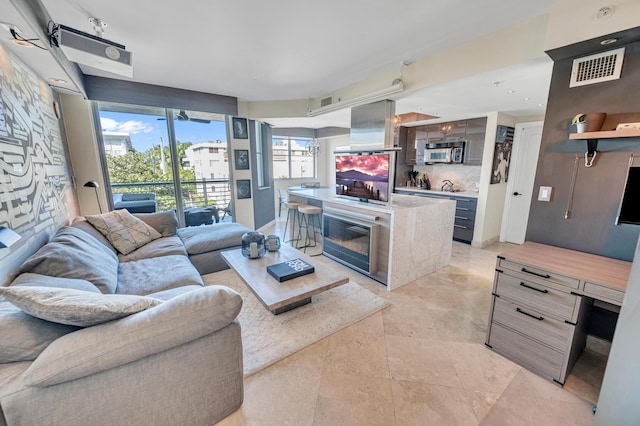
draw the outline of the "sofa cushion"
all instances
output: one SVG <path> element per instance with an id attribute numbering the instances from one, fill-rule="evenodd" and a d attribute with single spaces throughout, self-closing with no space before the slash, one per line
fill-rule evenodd
<path id="1" fill-rule="evenodd" d="M 29 272 L 56 277 L 83 279 L 91 282 L 103 293 L 114 293 L 117 286 L 118 261 L 116 255 L 109 249 L 85 232 L 74 227 L 65 226 L 59 229 L 53 238 L 20 266 L 19 273 Z"/>
<path id="2" fill-rule="evenodd" d="M 163 301 L 148 297 L 128 295 L 105 295 L 79 290 L 32 286 L 12 286 L 0 288 L 0 294 L 7 300 L 27 313 L 37 318 L 57 323 L 82 327 L 92 326 L 133 314 L 158 305 Z"/>
<path id="3" fill-rule="evenodd" d="M 161 237 L 160 233 L 140 219 L 136 218 L 126 210 L 116 210 L 105 214 L 85 216 L 88 221 L 109 240 L 109 241 L 120 253 L 125 255 L 150 242 Z"/>
<path id="4" fill-rule="evenodd" d="M 172 255 L 188 256 L 186 250 L 180 238 L 174 235 L 175 236 L 159 238 L 126 255 L 119 254 L 118 256 L 119 262 L 126 262 L 148 258 Z"/>
<path id="5" fill-rule="evenodd" d="M 178 228 L 178 222 L 176 214 L 174 210 L 169 210 L 169 211 L 150 213 L 137 213 L 133 215 L 140 219 L 150 226 L 157 230 L 163 237 L 167 237 L 174 236 Z"/>
<path id="6" fill-rule="evenodd" d="M 44 275 L 31 273 L 24 273 L 17 276 L 10 285 L 13 286 L 35 286 L 57 288 L 80 290 L 96 293 L 101 293 L 95 285 L 88 281 L 80 279 L 65 278 L 59 277 L 52 277 Z"/>
<path id="7" fill-rule="evenodd" d="M 0 296 L 0 364 L 24 361 L 33 361 L 47 346 L 60 337 L 79 329 L 77 327 L 65 325 L 42 320 L 29 315 Z"/>
<path id="8" fill-rule="evenodd" d="M 29 368 L 24 377 L 25 386 L 50 386 L 79 378 L 131 362 L 178 346 L 215 332 L 230 324 L 238 315 L 242 306 L 242 298 L 237 292 L 222 286 L 209 286 L 195 291 L 191 291 L 170 300 L 155 308 L 112 322 L 80 330 L 69 338 L 63 338 L 54 343 Z"/>
<path id="9" fill-rule="evenodd" d="M 178 234 L 186 248 L 189 255 L 204 253 L 241 245 L 241 239 L 243 234 L 252 230 L 242 224 L 232 223 L 220 223 L 218 224 L 207 225 L 195 227 L 183 228 L 178 230 Z"/>
<path id="10" fill-rule="evenodd" d="M 202 288 L 202 286 L 196 285 L 189 285 L 187 286 L 178 287 L 157 292 L 149 294 L 146 296 L 166 301 L 173 298 L 181 295 L 190 291 L 197 290 Z"/>
<path id="11" fill-rule="evenodd" d="M 193 285 L 204 286 L 203 281 L 197 271 L 185 256 L 171 255 L 122 263 L 119 265 L 117 294 L 131 294 L 144 295 L 186 285 Z"/>
<path id="12" fill-rule="evenodd" d="M 105 237 L 105 236 L 94 227 L 83 217 L 75 217 L 72 222 L 71 226 L 82 230 L 87 233 L 93 237 L 114 253 L 117 254 L 117 251 Z"/>

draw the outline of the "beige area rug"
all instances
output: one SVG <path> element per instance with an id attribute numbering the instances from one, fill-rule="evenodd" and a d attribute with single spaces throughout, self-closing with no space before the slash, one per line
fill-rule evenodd
<path id="1" fill-rule="evenodd" d="M 265 308 L 231 269 L 202 276 L 206 285 L 224 285 L 237 291 L 243 297 L 243 306 L 238 318 L 242 328 L 242 334 L 244 358 L 244 373 L 245 377 L 255 373 L 260 370 L 384 308 L 389 302 L 353 282 L 332 289 L 312 297 L 312 303 L 275 316 Z"/>

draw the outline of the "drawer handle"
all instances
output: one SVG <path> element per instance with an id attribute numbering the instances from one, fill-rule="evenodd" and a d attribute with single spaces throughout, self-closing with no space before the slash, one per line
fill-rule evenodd
<path id="1" fill-rule="evenodd" d="M 454 224 L 454 227 L 457 228 L 465 229 L 469 229 L 468 227 L 460 225 Z"/>
<path id="2" fill-rule="evenodd" d="M 456 207 L 456 210 L 469 211 L 471 211 L 471 209 L 460 207 Z"/>
<path id="3" fill-rule="evenodd" d="M 534 315 L 524 311 L 517 307 L 516 310 L 518 312 L 525 315 L 540 321 L 544 320 L 544 317 L 540 316 L 536 316 Z"/>
<path id="4" fill-rule="evenodd" d="M 546 294 L 546 293 L 550 292 L 546 289 L 539 289 L 528 285 L 523 282 L 520 282 L 520 286 L 522 286 L 535 291 Z"/>
<path id="5" fill-rule="evenodd" d="M 523 267 L 521 270 L 523 272 L 527 273 L 540 277 L 547 279 L 551 278 L 551 276 L 547 274 L 541 274 L 531 271 L 530 271 Z"/>
<path id="6" fill-rule="evenodd" d="M 455 216 L 454 215 L 455 219 L 464 220 L 470 220 L 469 218 L 460 216 Z"/>

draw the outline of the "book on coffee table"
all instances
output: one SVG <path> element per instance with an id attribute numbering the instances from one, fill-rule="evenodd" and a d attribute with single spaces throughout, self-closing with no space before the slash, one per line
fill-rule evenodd
<path id="1" fill-rule="evenodd" d="M 276 264 L 267 266 L 267 272 L 280 282 L 282 282 L 315 272 L 314 266 L 307 263 L 301 259 L 297 258 Z"/>

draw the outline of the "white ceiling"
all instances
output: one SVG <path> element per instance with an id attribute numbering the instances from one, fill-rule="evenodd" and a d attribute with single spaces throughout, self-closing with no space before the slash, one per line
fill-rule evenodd
<path id="1" fill-rule="evenodd" d="M 278 0 L 269 2 L 254 0 L 218 1 L 187 0 L 173 1 L 143 0 L 41 0 L 54 21 L 89 33 L 94 33 L 88 17 L 97 17 L 108 23 L 103 37 L 125 45 L 133 53 L 134 81 L 233 96 L 242 101 L 263 101 L 317 98 L 343 87 L 398 67 L 402 61 L 411 62 L 484 35 L 504 29 L 546 13 L 554 0 L 429 0 L 371 0 L 363 1 L 327 0 L 312 2 L 304 0 Z M 521 64 L 395 97 L 397 113 L 417 111 L 449 119 L 482 115 L 490 111 L 499 111 L 518 116 L 544 113 L 551 70 L 551 59 L 542 59 L 531 63 Z M 270 124 L 280 127 L 302 127 L 349 126 L 349 111 L 311 118 L 269 119 Z M 0 0 L 3 10 L 2 22 L 21 21 L 13 9 L 4 11 L 10 0 Z M 61 73 L 59 69 L 47 70 L 47 61 L 40 61 L 36 71 L 45 79 Z M 34 55 L 34 49 L 15 50 L 22 57 Z M 85 69 L 87 73 L 115 78 L 119 77 Z M 2 29 L 2 40 L 9 39 Z"/>

